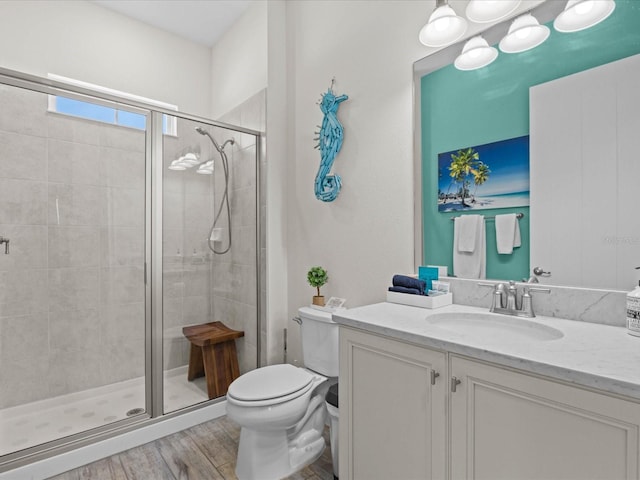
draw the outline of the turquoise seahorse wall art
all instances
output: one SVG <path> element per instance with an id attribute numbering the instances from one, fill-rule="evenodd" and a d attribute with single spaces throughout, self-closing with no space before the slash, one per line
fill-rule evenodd
<path id="1" fill-rule="evenodd" d="M 321 159 L 319 170 L 315 178 L 314 190 L 316 198 L 325 202 L 330 202 L 336 199 L 340 191 L 342 183 L 341 177 L 337 174 L 330 174 L 335 159 L 342 146 L 343 138 L 343 127 L 337 117 L 337 112 L 339 107 L 342 102 L 348 99 L 347 95 L 336 96 L 333 91 L 334 80 L 332 80 L 331 87 L 323 94 L 319 105 L 324 117 L 317 136 L 318 144 L 314 147 L 320 149 Z"/>

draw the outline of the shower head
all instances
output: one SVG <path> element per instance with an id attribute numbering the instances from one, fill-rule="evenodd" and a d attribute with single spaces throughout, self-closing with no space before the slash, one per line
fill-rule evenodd
<path id="1" fill-rule="evenodd" d="M 216 149 L 219 153 L 222 153 L 222 149 L 220 146 L 209 132 L 208 132 L 203 128 L 199 126 L 194 129 L 199 133 L 199 134 L 208 136 L 211 141 Z"/>

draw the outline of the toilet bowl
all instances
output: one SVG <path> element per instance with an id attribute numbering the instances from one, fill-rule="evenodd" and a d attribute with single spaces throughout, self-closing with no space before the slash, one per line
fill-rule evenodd
<path id="1" fill-rule="evenodd" d="M 241 427 L 236 466 L 236 474 L 239 480 L 276 480 L 290 475 L 310 464 L 322 455 L 325 448 L 323 433 L 327 417 L 325 398 L 330 383 L 327 378 L 338 376 L 338 325 L 332 321 L 330 313 L 304 307 L 299 310 L 305 369 L 288 364 L 276 365 L 259 368 L 240 376 L 228 387 L 226 408 L 228 417 L 238 423 Z"/>

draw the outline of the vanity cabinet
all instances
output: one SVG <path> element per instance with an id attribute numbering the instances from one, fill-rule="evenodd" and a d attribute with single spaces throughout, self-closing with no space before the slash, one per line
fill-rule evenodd
<path id="1" fill-rule="evenodd" d="M 538 479 L 638 479 L 640 415 L 640 404 L 593 391 L 570 386 L 535 376 L 451 355 L 450 364 L 450 377 L 460 381 L 455 392 L 450 392 L 450 461 L 452 479 Z"/>
<path id="2" fill-rule="evenodd" d="M 445 475 L 446 394 L 444 372 L 446 364 L 446 354 L 351 329 L 340 327 L 340 405 L 339 440 L 340 478 L 369 480 L 442 479 Z"/>
<path id="3" fill-rule="evenodd" d="M 546 479 L 639 479 L 640 445 L 640 403 L 592 390 L 572 386 L 535 375 L 411 344 L 355 329 L 340 326 L 340 479 L 345 480 L 394 479 L 398 480 L 433 479 L 541 480 Z"/>

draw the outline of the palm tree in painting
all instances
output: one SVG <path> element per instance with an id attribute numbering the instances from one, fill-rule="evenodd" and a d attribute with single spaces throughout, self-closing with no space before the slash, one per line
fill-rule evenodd
<path id="1" fill-rule="evenodd" d="M 475 169 L 472 173 L 474 177 L 475 190 L 473 196 L 473 201 L 474 203 L 478 187 L 483 184 L 487 181 L 491 172 L 490 168 L 484 162 L 478 161 Z"/>
<path id="2" fill-rule="evenodd" d="M 453 182 L 462 184 L 458 194 L 461 198 L 461 205 L 464 207 L 471 207 L 465 202 L 465 198 L 469 195 L 469 189 L 470 183 L 467 177 L 471 174 L 473 174 L 475 178 L 476 167 L 479 163 L 479 154 L 472 148 L 469 148 L 460 150 L 455 154 L 451 155 L 452 160 L 449 169 L 449 174 Z"/>

